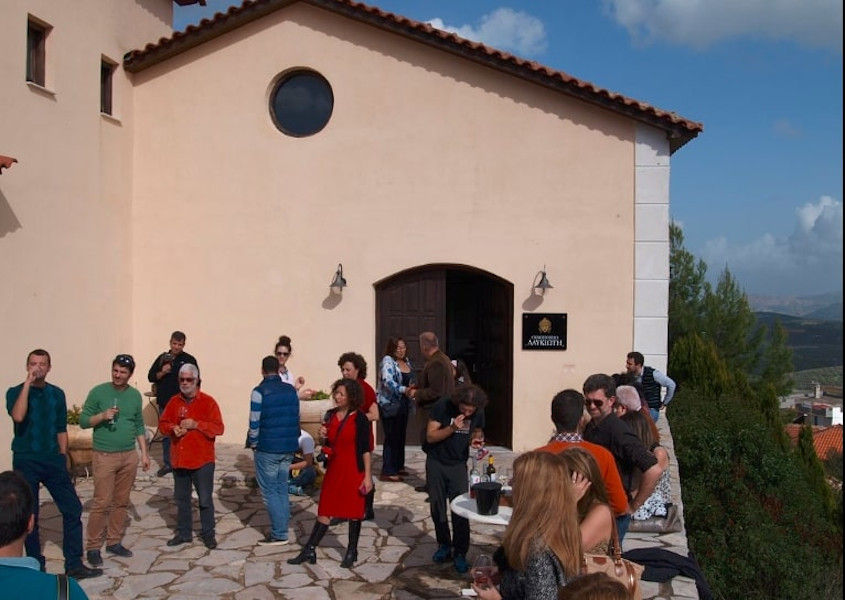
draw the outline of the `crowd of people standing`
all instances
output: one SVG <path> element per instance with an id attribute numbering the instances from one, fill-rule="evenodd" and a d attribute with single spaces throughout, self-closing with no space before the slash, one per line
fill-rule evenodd
<path id="1" fill-rule="evenodd" d="M 587 378 L 581 391 L 566 389 L 551 399 L 551 417 L 557 431 L 547 445 L 516 458 L 513 471 L 513 516 L 495 558 L 502 576 L 498 586 L 475 587 L 481 598 L 556 598 L 559 590 L 579 576 L 582 551 L 606 551 L 614 530 L 622 539 L 631 520 L 665 515 L 671 499 L 668 480 L 668 457 L 657 436 L 651 410 L 671 400 L 674 382 L 658 406 L 652 397 L 669 378 L 643 364 L 642 355 L 630 353 L 627 373 L 614 377 L 600 373 Z M 436 563 L 451 561 L 458 574 L 469 570 L 470 521 L 450 510 L 450 501 L 468 491 L 467 463 L 471 446 L 483 445 L 487 394 L 472 382 L 466 365 L 443 354 L 435 333 L 423 331 L 418 339 L 425 362 L 417 378 L 404 338 L 389 338 L 379 365 L 377 391 L 366 382 L 367 364 L 362 355 L 348 351 L 339 357 L 340 378 L 330 386 L 334 406 L 324 417 L 318 440 L 325 467 L 316 519 L 307 541 L 289 564 L 316 563 L 316 548 L 332 523 L 348 521 L 348 544 L 340 566 L 348 569 L 356 563 L 362 521 L 374 518 L 374 480 L 399 483 L 406 477 L 405 448 L 409 418 L 415 411 L 424 415 L 420 440 L 425 456 L 425 486 L 438 547 L 431 559 Z M 21 539 L 28 555 L 42 572 L 45 566 L 38 533 L 38 489 L 45 485 L 63 516 L 63 548 L 66 574 L 76 580 L 101 575 L 103 544 L 107 554 L 129 557 L 133 552 L 123 545 L 129 496 L 138 468 L 151 468 L 139 392 L 128 383 L 135 369 L 134 357 L 121 353 L 112 361 L 111 380 L 91 389 L 81 412 L 80 426 L 94 429 L 94 497 L 83 546 L 80 502 L 65 467 L 67 406 L 63 390 L 45 381 L 51 366 L 49 353 L 38 348 L 27 356 L 25 381 L 7 391 L 7 409 L 14 422 L 13 467 L 32 492 L 29 506 L 32 522 Z M 160 409 L 159 429 L 164 438 L 160 478 L 172 473 L 177 526 L 169 547 L 193 541 L 191 490 L 197 493 L 200 522 L 199 537 L 208 549 L 216 548 L 213 493 L 216 439 L 225 429 L 217 401 L 202 390 L 198 361 L 184 350 L 186 335 L 178 330 L 171 335 L 169 349 L 155 358 L 148 372 Z M 316 442 L 300 426 L 299 401 L 314 394 L 287 366 L 292 350 L 291 338 L 281 335 L 272 354 L 261 360 L 262 381 L 251 391 L 246 446 L 254 451 L 255 474 L 270 520 L 270 529 L 260 544 L 289 544 L 290 494 L 314 482 Z M 381 474 L 373 474 L 373 422 L 381 420 L 385 432 Z M 293 484 L 291 470 L 309 477 Z"/>

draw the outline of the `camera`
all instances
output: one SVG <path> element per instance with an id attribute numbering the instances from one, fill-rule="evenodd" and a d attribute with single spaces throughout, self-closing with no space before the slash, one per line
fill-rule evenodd
<path id="1" fill-rule="evenodd" d="M 325 469 L 333 454 L 333 449 L 329 446 L 323 445 L 319 453 L 315 457 L 315 461 L 322 463 Z"/>

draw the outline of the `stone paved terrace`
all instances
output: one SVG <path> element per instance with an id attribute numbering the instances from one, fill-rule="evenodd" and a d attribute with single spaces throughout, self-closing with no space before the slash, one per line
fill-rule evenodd
<path id="1" fill-rule="evenodd" d="M 194 543 L 171 549 L 164 544 L 172 536 L 175 519 L 171 476 L 158 478 L 139 471 L 130 506 L 131 521 L 124 543 L 134 551 L 134 558 L 124 559 L 104 555 L 104 576 L 81 582 L 91 599 L 169 598 L 176 599 L 216 598 L 250 600 L 281 598 L 297 600 L 348 599 L 372 600 L 391 599 L 402 600 L 458 598 L 460 589 L 468 586 L 468 579 L 457 575 L 449 564 L 441 566 L 430 563 L 436 545 L 424 494 L 413 491 L 421 481 L 414 476 L 401 483 L 377 483 L 376 522 L 364 522 L 359 547 L 359 561 L 352 570 L 340 569 L 339 562 L 346 543 L 347 525 L 334 526 L 322 541 L 316 565 L 291 566 L 284 562 L 298 551 L 299 543 L 278 547 L 257 546 L 269 524 L 258 490 L 247 485 L 253 474 L 251 452 L 232 444 L 218 444 L 215 502 L 219 548 L 209 552 L 196 537 Z M 50 573 L 60 572 L 63 567 L 60 544 L 61 519 L 47 493 L 42 491 L 41 528 Z M 698 599 L 693 579 L 678 577 L 664 584 L 642 582 L 644 598 Z M 291 533 L 300 542 L 308 536 L 316 515 L 316 497 L 292 497 Z M 687 555 L 686 532 L 662 535 L 629 533 L 624 542 L 625 549 L 658 545 Z M 472 524 L 470 562 L 478 552 L 493 552 L 504 530 L 496 526 Z M 672 489 L 677 493 L 680 488 L 670 434 L 664 417 L 660 419 L 661 434 L 672 458 Z M 80 478 L 76 485 L 86 510 L 82 520 L 86 521 L 93 490 L 92 481 Z M 422 473 L 425 457 L 416 447 L 410 451 L 409 471 Z M 515 454 L 503 448 L 491 448 L 499 466 L 510 467 Z M 160 444 L 153 445 L 153 457 L 160 456 Z M 376 473 L 381 460 L 377 453 Z"/>

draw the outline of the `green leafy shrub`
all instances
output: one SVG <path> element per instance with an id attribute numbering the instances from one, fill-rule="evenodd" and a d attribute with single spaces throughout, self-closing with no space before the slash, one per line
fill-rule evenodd
<path id="1" fill-rule="evenodd" d="M 81 408 L 74 404 L 71 408 L 67 410 L 67 424 L 71 424 L 78 425 L 80 417 L 81 412 Z"/>

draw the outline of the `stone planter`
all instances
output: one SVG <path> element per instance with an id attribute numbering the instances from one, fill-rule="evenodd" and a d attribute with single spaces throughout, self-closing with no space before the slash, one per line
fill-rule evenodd
<path id="1" fill-rule="evenodd" d="M 307 432 L 319 443 L 319 430 L 324 416 L 327 411 L 334 407 L 334 401 L 330 398 L 322 400 L 300 400 L 300 427 Z"/>
<path id="2" fill-rule="evenodd" d="M 80 469 L 89 470 L 92 462 L 93 444 L 93 428 L 83 429 L 78 425 L 74 424 L 67 424 L 68 446 L 68 455 L 69 469 L 75 476 Z"/>

